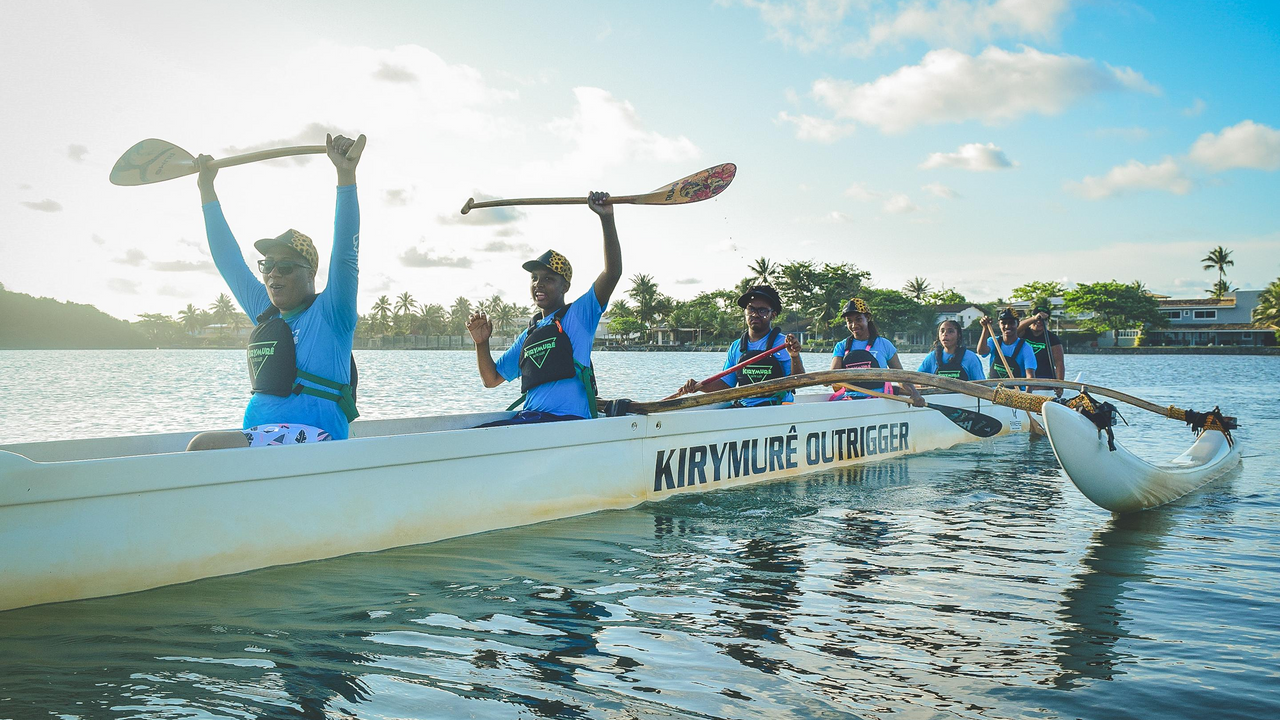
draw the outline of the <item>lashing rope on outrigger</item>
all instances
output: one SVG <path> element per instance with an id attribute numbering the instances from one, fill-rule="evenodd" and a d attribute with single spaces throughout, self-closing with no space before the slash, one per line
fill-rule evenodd
<path id="1" fill-rule="evenodd" d="M 1112 427 L 1116 424 L 1116 417 L 1128 425 L 1127 421 L 1119 412 L 1117 407 L 1109 402 L 1099 402 L 1090 395 L 1087 391 L 1082 389 L 1078 395 L 1062 403 L 1069 407 L 1075 409 L 1094 424 L 1101 431 L 1106 431 L 1109 451 L 1114 452 L 1116 449 Z"/>
<path id="2" fill-rule="evenodd" d="M 1213 410 L 1204 413 L 1200 413 L 1190 409 L 1180 410 L 1170 406 L 1171 413 L 1176 411 L 1182 414 L 1182 418 L 1197 437 L 1209 430 L 1216 430 L 1225 434 L 1229 447 L 1235 443 L 1230 431 L 1239 427 L 1234 418 L 1224 416 L 1217 405 Z"/>

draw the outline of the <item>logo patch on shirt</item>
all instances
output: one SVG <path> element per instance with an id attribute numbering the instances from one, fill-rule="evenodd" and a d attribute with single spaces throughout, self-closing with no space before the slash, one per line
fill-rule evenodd
<path id="1" fill-rule="evenodd" d="M 247 354 L 255 377 L 265 362 L 274 355 L 276 340 L 267 342 L 251 343 L 248 347 Z"/>
<path id="2" fill-rule="evenodd" d="M 533 362 L 536 367 L 541 368 L 550 352 L 555 348 L 557 338 L 553 337 L 524 347 L 524 356 Z"/>
<path id="3" fill-rule="evenodd" d="M 742 372 L 748 381 L 753 384 L 768 379 L 771 371 L 771 366 L 765 365 L 752 365 L 744 368 Z"/>

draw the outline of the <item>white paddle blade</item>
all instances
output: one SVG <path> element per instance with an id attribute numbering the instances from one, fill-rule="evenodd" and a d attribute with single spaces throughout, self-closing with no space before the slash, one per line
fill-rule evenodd
<path id="1" fill-rule="evenodd" d="M 147 139 L 136 144 L 123 154 L 113 167 L 110 174 L 110 183 L 121 186 L 134 186 L 159 182 L 197 173 L 195 158 L 188 152 L 167 141 L 156 139 Z"/>

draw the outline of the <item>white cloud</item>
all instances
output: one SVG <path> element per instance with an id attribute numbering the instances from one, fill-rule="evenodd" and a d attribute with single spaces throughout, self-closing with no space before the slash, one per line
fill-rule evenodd
<path id="1" fill-rule="evenodd" d="M 894 214 L 906 214 L 914 212 L 918 210 L 918 206 L 913 203 L 907 195 L 901 193 L 897 193 L 888 198 L 883 205 L 883 211 Z"/>
<path id="2" fill-rule="evenodd" d="M 892 214 L 909 214 L 919 209 L 905 193 L 890 193 L 878 191 L 871 189 L 864 183 L 859 182 L 852 185 L 845 191 L 845 195 L 861 202 L 879 202 L 883 211 Z M 833 213 L 827 216 L 832 221 L 843 221 L 848 217 L 838 213 Z"/>
<path id="3" fill-rule="evenodd" d="M 1127 128 L 1100 128 L 1094 131 L 1094 136 L 1101 138 L 1111 138 L 1113 137 L 1136 142 L 1142 141 L 1148 139 L 1151 133 L 1148 129 L 1136 126 Z"/>
<path id="4" fill-rule="evenodd" d="M 501 240 L 493 240 L 479 248 L 479 251 L 490 253 L 509 253 L 532 254 L 535 252 L 534 248 L 530 245 L 526 243 L 513 243 Z"/>
<path id="5" fill-rule="evenodd" d="M 1248 168 L 1266 170 L 1280 170 L 1280 130 L 1245 120 L 1238 124 L 1224 129 L 1219 134 L 1205 133 L 1198 138 L 1189 151 L 1189 159 L 1213 171 L 1221 171 L 1236 168 Z"/>
<path id="6" fill-rule="evenodd" d="M 173 261 L 153 261 L 150 265 L 150 269 L 161 272 L 202 272 L 217 275 L 217 270 L 213 262 L 208 260 L 193 261 L 175 260 Z"/>
<path id="7" fill-rule="evenodd" d="M 775 40 L 804 52 L 837 46 L 847 53 L 866 55 L 883 45 L 918 39 L 932 46 L 966 47 L 1000 38 L 1027 39 L 1054 39 L 1068 15 L 1071 0 L 853 0 L 736 0 L 742 5 L 757 11 Z M 735 0 L 718 0 L 721 4 L 730 5 Z"/>
<path id="8" fill-rule="evenodd" d="M 1202 114 L 1207 106 L 1203 99 L 1196 97 L 1191 106 L 1185 108 L 1181 111 L 1184 116 L 1191 117 L 1196 117 Z"/>
<path id="9" fill-rule="evenodd" d="M 809 115 L 792 115 L 782 110 L 774 121 L 778 124 L 789 123 L 795 126 L 797 139 L 828 144 L 853 133 L 856 129 L 856 125 L 839 123 L 828 119 L 814 117 Z"/>
<path id="10" fill-rule="evenodd" d="M 571 167 L 588 168 L 593 170 L 633 160 L 675 162 L 700 157 L 701 151 L 684 135 L 673 138 L 645 129 L 634 107 L 629 102 L 615 98 L 607 90 L 591 87 L 578 87 L 573 90 L 577 103 L 570 117 L 556 119 L 547 126 L 550 131 L 573 144 L 565 160 Z"/>
<path id="11" fill-rule="evenodd" d="M 114 262 L 136 267 L 141 266 L 146 259 L 146 255 L 142 250 L 135 248 L 128 249 L 123 257 L 115 259 Z"/>
<path id="12" fill-rule="evenodd" d="M 683 279 L 678 279 L 674 281 L 674 284 L 681 285 L 692 285 L 701 284 L 702 280 L 695 278 L 685 278 Z"/>
<path id="13" fill-rule="evenodd" d="M 92 242 L 100 246 L 105 245 L 106 241 L 105 239 L 96 234 L 91 235 Z"/>
<path id="14" fill-rule="evenodd" d="M 919 65 L 905 66 L 872 82 L 859 84 L 844 80 L 824 79 L 813 82 L 812 94 L 839 118 L 877 127 L 884 133 L 899 133 L 916 126 L 977 120 L 989 125 L 1013 120 L 1029 114 L 1056 115 L 1081 98 L 1105 92 L 1159 92 L 1136 72 L 1127 68 L 1114 68 L 1075 56 L 1044 53 L 1025 46 L 1015 53 L 991 46 L 975 57 L 949 48 L 927 53 Z"/>
<path id="15" fill-rule="evenodd" d="M 85 157 L 88 153 L 88 149 L 86 146 L 78 144 L 70 144 L 67 149 L 68 158 L 77 163 L 82 163 Z"/>
<path id="16" fill-rule="evenodd" d="M 1065 188 L 1085 198 L 1093 200 L 1101 199 L 1137 190 L 1153 190 L 1164 191 L 1183 196 L 1193 189 L 1193 182 L 1183 174 L 1181 169 L 1171 157 L 1165 157 L 1161 163 L 1154 165 L 1147 165 L 1135 160 L 1123 165 L 1112 168 L 1104 177 L 1087 177 L 1078 183 L 1071 182 L 1065 183 Z"/>
<path id="17" fill-rule="evenodd" d="M 409 267 L 434 267 L 471 268 L 472 262 L 471 258 L 445 255 L 433 255 L 433 251 L 429 248 L 422 250 L 415 248 L 410 248 L 400 255 L 400 263 Z"/>
<path id="18" fill-rule="evenodd" d="M 963 196 L 953 189 L 937 182 L 922 185 L 922 189 L 940 198 L 947 199 L 957 199 Z"/>
<path id="19" fill-rule="evenodd" d="M 414 83 L 418 82 L 418 76 L 407 68 L 384 61 L 379 64 L 379 68 L 371 75 L 376 79 L 394 83 Z"/>
<path id="20" fill-rule="evenodd" d="M 123 278 L 109 278 L 106 283 L 109 290 L 119 294 L 138 294 L 138 290 L 140 286 L 139 282 Z"/>
<path id="21" fill-rule="evenodd" d="M 437 216 L 437 222 L 446 225 L 469 225 L 473 226 L 510 224 L 518 222 L 525 217 L 525 213 L 517 208 L 510 206 L 501 206 L 490 208 L 483 208 L 469 211 L 464 215 L 460 212 Z M 471 199 L 477 202 L 490 201 L 500 199 L 474 190 Z"/>
<path id="22" fill-rule="evenodd" d="M 410 200 L 410 194 L 408 190 L 401 188 L 389 189 L 384 191 L 383 198 L 384 204 L 391 206 L 407 206 Z"/>
<path id="23" fill-rule="evenodd" d="M 1060 24 L 1069 9 L 1070 0 L 939 0 L 932 3 L 917 1 L 901 3 L 893 14 L 882 15 L 869 28 L 866 38 L 847 46 L 848 51 L 864 55 L 887 43 L 899 43 L 904 40 L 922 40 L 934 47 L 966 47 L 1000 38 L 1026 38 L 1051 39 L 1056 37 Z"/>
<path id="24" fill-rule="evenodd" d="M 54 200 L 46 198 L 40 201 L 22 201 L 20 204 L 30 209 L 39 211 L 52 213 L 61 211 L 63 207 L 60 203 Z"/>
<path id="25" fill-rule="evenodd" d="M 923 169 L 944 168 L 954 168 L 975 171 L 992 171 L 1011 168 L 1017 165 L 1008 159 L 1003 150 L 993 143 L 971 143 L 961 146 L 955 153 L 933 153 L 919 166 Z"/>

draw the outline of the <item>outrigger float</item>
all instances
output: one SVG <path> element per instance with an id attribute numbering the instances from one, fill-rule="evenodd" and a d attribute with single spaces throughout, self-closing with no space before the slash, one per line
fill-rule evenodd
<path id="1" fill-rule="evenodd" d="M 977 439 L 947 407 L 983 414 L 984 435 L 1024 431 L 1028 411 L 1040 411 L 1046 397 L 913 372 L 886 370 L 834 370 L 795 376 L 723 391 L 651 403 L 630 403 L 626 414 L 589 421 L 487 428 L 474 427 L 511 413 L 478 413 L 352 423 L 350 440 L 309 445 L 183 452 L 195 432 L 3 445 L 0 454 L 0 610 L 125 593 L 256 569 L 404 546 L 640 504 L 690 492 L 702 492 L 945 448 Z M 852 381 L 905 381 L 944 389 L 928 397 L 935 409 L 913 408 L 884 398 L 828 403 L 826 394 L 800 395 L 794 404 L 746 409 L 728 408 L 729 402 L 749 396 Z M 1056 451 L 1068 431 L 1081 448 L 1086 436 L 1068 408 L 1046 407 L 1046 421 Z M 1212 475 L 1239 458 L 1237 445 L 1223 457 L 1203 463 Z M 1064 467 L 1077 457 L 1063 450 Z"/>

